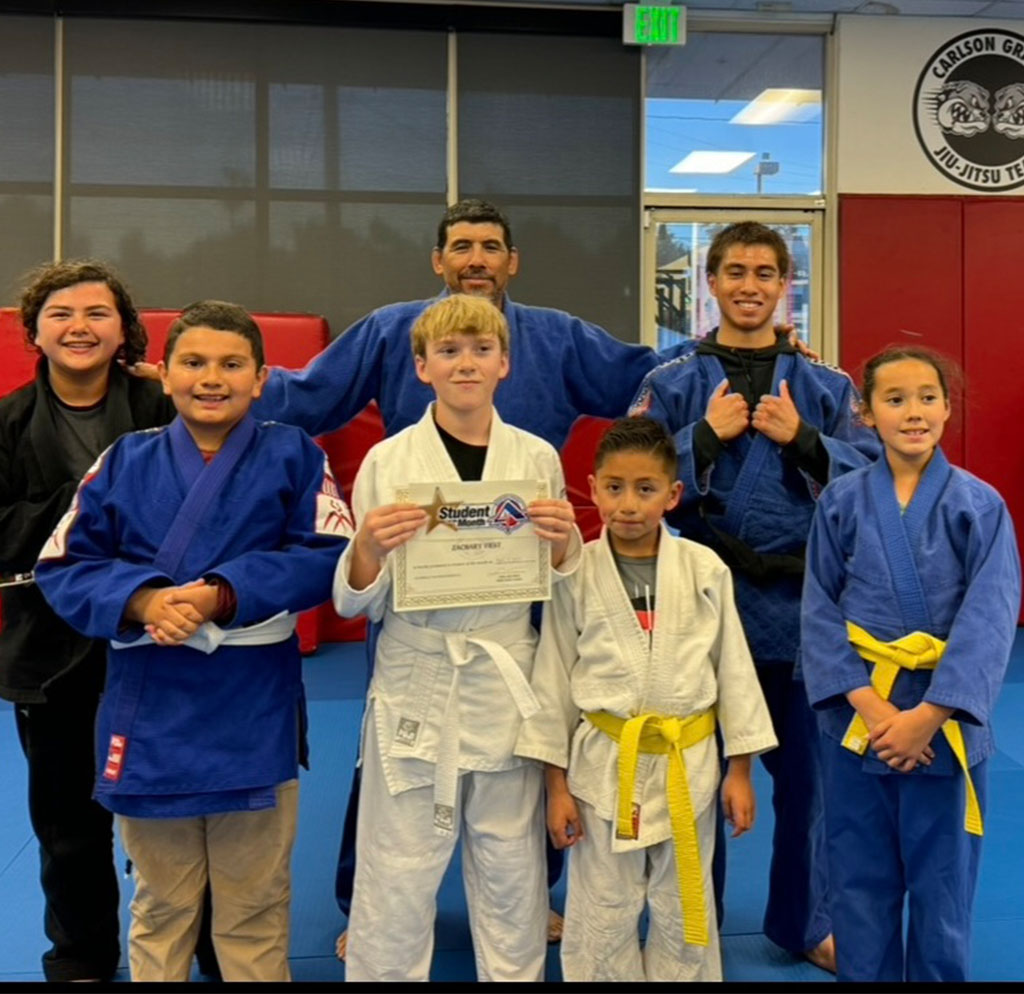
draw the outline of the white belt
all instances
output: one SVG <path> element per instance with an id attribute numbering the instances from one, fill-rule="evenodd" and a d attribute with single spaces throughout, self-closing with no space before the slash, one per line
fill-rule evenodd
<path id="1" fill-rule="evenodd" d="M 454 832 L 454 807 L 457 789 L 460 736 L 458 698 L 459 674 L 462 668 L 482 653 L 491 659 L 502 677 L 519 713 L 524 720 L 536 714 L 541 707 L 518 663 L 502 643 L 510 644 L 528 637 L 530 629 L 528 615 L 519 620 L 468 632 L 446 632 L 412 625 L 393 614 L 387 614 L 382 633 L 410 648 L 432 655 L 442 655 L 450 662 L 454 670 L 442 718 L 441 733 L 435 768 L 434 799 L 434 826 L 439 835 L 448 835 Z"/>
<path id="2" fill-rule="evenodd" d="M 277 643 L 288 639 L 295 630 L 298 614 L 283 611 L 260 623 L 233 629 L 225 629 L 212 622 L 205 622 L 186 640 L 180 644 L 210 654 L 222 646 L 253 646 Z M 156 643 L 148 633 L 131 642 L 111 640 L 110 645 L 115 650 L 134 648 Z"/>

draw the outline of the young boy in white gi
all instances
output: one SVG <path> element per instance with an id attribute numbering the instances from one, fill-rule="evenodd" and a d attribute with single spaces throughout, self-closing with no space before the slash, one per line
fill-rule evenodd
<path id="1" fill-rule="evenodd" d="M 351 520 L 320 450 L 299 428 L 255 421 L 248 411 L 266 376 L 261 335 L 253 319 L 238 305 L 208 300 L 187 307 L 171 327 L 160 372 L 179 416 L 168 427 L 125 435 L 102 455 L 86 475 L 69 509 L 41 553 L 36 579 L 50 605 L 82 634 L 111 641 L 105 690 L 97 718 L 97 801 L 115 813 L 136 876 L 129 944 L 132 980 L 187 981 L 207 880 L 211 886 L 213 942 L 224 980 L 287 981 L 291 850 L 296 828 L 298 763 L 305 762 L 305 709 L 295 615 L 327 598 L 343 540 L 351 535 Z"/>
<path id="2" fill-rule="evenodd" d="M 542 709 L 522 725 L 515 753 L 546 762 L 549 832 L 556 847 L 572 846 L 561 958 L 566 982 L 721 980 L 721 968 L 711 889 L 719 760 L 714 732 L 718 724 L 729 761 L 721 792 L 724 811 L 737 837 L 753 825 L 755 800 L 750 778 L 751 755 L 773 748 L 776 741 L 733 599 L 731 573 L 717 555 L 706 547 L 669 535 L 661 519 L 680 499 L 682 484 L 675 479 L 676 451 L 663 426 L 645 417 L 616 421 L 600 442 L 589 486 L 605 527 L 600 538 L 585 545 L 579 570 L 556 588 L 546 608 L 532 684 Z M 645 946 L 640 948 L 637 922 L 646 902 L 651 921 Z"/>
<path id="3" fill-rule="evenodd" d="M 413 482 L 442 484 L 462 480 L 544 480 L 551 498 L 532 502 L 527 509 L 538 536 L 550 542 L 552 569 L 566 568 L 571 540 L 578 559 L 578 538 L 557 453 L 548 442 L 503 423 L 493 406 L 493 396 L 509 367 L 507 323 L 499 310 L 484 299 L 454 294 L 426 308 L 411 332 L 417 376 L 437 394 L 421 421 L 372 448 L 358 472 L 352 496 L 359 531 L 337 567 L 334 604 L 343 616 L 365 613 L 374 621 L 383 621 L 369 694 L 362 746 L 363 778 L 357 830 L 357 858 L 346 967 L 347 980 L 428 980 L 432 952 L 437 890 L 460 834 L 467 899 L 479 980 L 542 980 L 546 950 L 547 898 L 545 876 L 541 767 L 512 754 L 522 717 L 537 708 L 529 684 L 536 641 L 527 602 L 395 613 L 391 608 L 392 551 L 413 537 L 428 520 L 423 508 L 395 501 L 397 489 Z"/>

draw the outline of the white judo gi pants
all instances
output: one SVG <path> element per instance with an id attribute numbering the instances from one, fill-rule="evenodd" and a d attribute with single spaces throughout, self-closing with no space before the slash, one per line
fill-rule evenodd
<path id="1" fill-rule="evenodd" d="M 544 842 L 543 781 L 540 765 L 528 764 L 501 772 L 467 772 L 459 777 L 455 808 L 455 833 L 439 836 L 433 825 L 434 787 L 430 785 L 390 795 L 381 767 L 373 714 L 367 717 L 356 841 L 356 865 L 346 963 L 346 981 L 428 981 L 433 949 L 437 891 L 461 835 L 463 876 L 479 981 L 543 981 L 548 907 Z"/>
<path id="2" fill-rule="evenodd" d="M 722 977 L 718 930 L 716 925 L 711 870 L 714 847 L 716 802 L 711 802 L 697 817 L 697 833 L 703 881 L 709 944 L 705 947 L 684 943 L 682 913 L 672 839 L 648 847 L 614 854 L 610 849 L 614 825 L 598 816 L 593 806 L 577 801 L 586 836 L 570 851 L 565 922 L 561 948 L 563 980 L 581 982 L 646 981 L 720 981 Z M 646 902 L 649 908 L 649 927 L 646 942 L 641 951 L 639 939 L 639 919 Z"/>

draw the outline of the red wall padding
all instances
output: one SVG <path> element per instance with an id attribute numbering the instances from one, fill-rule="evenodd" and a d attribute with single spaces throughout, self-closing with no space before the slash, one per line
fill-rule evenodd
<path id="1" fill-rule="evenodd" d="M 1017 268 L 1024 259 L 1024 202 L 1017 200 L 967 200 L 964 205 L 964 365 L 966 373 L 966 468 L 997 488 L 1007 502 L 1016 527 L 1019 547 L 1024 543 L 1024 433 L 1020 432 L 1022 395 L 1024 388 L 1024 285 L 1017 287 Z"/>
<path id="2" fill-rule="evenodd" d="M 864 359 L 890 342 L 914 342 L 933 348 L 955 359 L 964 372 L 964 396 L 954 399 L 954 410 L 943 446 L 950 459 L 995 486 L 1006 500 L 1016 525 L 1019 546 L 1024 546 L 1024 436 L 1018 428 L 1020 403 L 1017 393 L 1024 381 L 1024 325 L 1017 302 L 1016 269 L 1024 255 L 1024 202 L 1017 198 L 949 197 L 847 197 L 840 200 L 840 352 L 842 365 L 856 375 Z"/>
<path id="3" fill-rule="evenodd" d="M 860 385 L 863 362 L 889 344 L 921 344 L 963 361 L 963 255 L 961 239 L 961 204 L 958 198 L 922 197 L 842 197 L 840 201 L 840 363 Z M 959 406 L 954 409 L 942 445 L 952 462 L 963 465 L 963 409 Z"/>
<path id="4" fill-rule="evenodd" d="M 582 417 L 577 420 L 561 452 L 569 500 L 574 506 L 577 524 L 586 542 L 599 536 L 601 524 L 597 509 L 591 502 L 587 477 L 592 472 L 594 452 L 601 437 L 612 421 L 593 417 Z"/>

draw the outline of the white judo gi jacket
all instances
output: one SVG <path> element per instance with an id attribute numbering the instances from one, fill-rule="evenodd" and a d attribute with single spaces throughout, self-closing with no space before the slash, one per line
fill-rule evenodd
<path id="1" fill-rule="evenodd" d="M 552 601 L 546 606 L 532 682 L 541 709 L 521 726 L 515 753 L 567 769 L 570 793 L 591 805 L 611 826 L 611 851 L 620 852 L 654 845 L 672 837 L 666 794 L 667 755 L 639 754 L 633 801 L 640 806 L 637 839 L 616 839 L 614 829 L 618 791 L 618 744 L 583 717 L 582 712 L 607 711 L 624 719 L 650 712 L 681 718 L 714 708 L 727 755 L 758 753 L 775 747 L 777 742 L 734 603 L 731 574 L 719 557 L 707 547 L 673 536 L 662 526 L 657 558 L 656 617 L 652 638 L 643 630 L 621 580 L 606 533 L 584 546 L 580 567 L 553 591 Z M 697 816 L 714 800 L 719 774 L 716 740 L 712 735 L 683 751 L 693 808 Z"/>
<path id="2" fill-rule="evenodd" d="M 335 579 L 334 603 L 341 616 L 365 614 L 373 621 L 383 621 L 368 697 L 381 751 L 381 761 L 388 790 L 392 795 L 436 782 L 439 756 L 448 750 L 458 771 L 498 771 L 514 768 L 528 761 L 512 752 L 523 715 L 537 709 L 529 687 L 537 636 L 530 623 L 530 604 L 524 603 L 405 612 L 398 616 L 391 608 L 392 573 L 390 560 L 372 585 L 358 592 L 349 586 L 350 555 L 341 557 Z M 395 501 L 396 490 L 410 483 L 456 482 L 460 480 L 428 409 L 422 420 L 374 446 L 362 462 L 353 489 L 353 509 L 358 524 L 369 510 Z M 482 480 L 544 480 L 552 498 L 564 498 L 566 490 L 558 454 L 548 442 L 504 423 L 494 410 Z M 475 633 L 481 641 L 500 644 L 513 658 L 521 676 L 519 694 L 489 652 L 472 637 Z M 576 533 L 557 579 L 578 565 L 582 541 Z M 457 679 L 454 723 L 445 719 L 452 682 Z"/>

